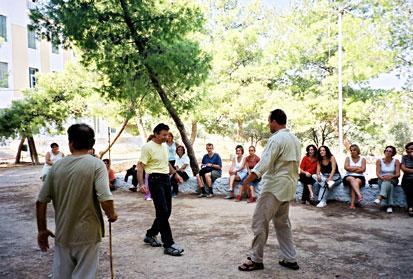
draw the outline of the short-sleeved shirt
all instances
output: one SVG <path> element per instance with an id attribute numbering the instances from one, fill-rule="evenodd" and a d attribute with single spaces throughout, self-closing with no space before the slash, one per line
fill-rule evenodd
<path id="1" fill-rule="evenodd" d="M 105 164 L 100 160 L 88 154 L 76 156 L 70 155 L 58 161 L 53 165 L 48 174 L 39 194 L 38 201 L 46 203 L 52 201 L 55 211 L 55 221 L 56 225 L 55 240 L 57 244 L 66 247 L 71 246 L 93 244 L 101 241 L 101 238 L 104 233 L 104 226 L 102 213 L 99 202 L 113 200 L 109 187 L 108 174 Z"/>
<path id="2" fill-rule="evenodd" d="M 114 170 L 110 168 L 108 172 L 108 175 L 109 181 L 112 181 L 116 179 L 116 176 Z"/>
<path id="3" fill-rule="evenodd" d="M 296 136 L 292 134 L 289 130 L 284 128 L 274 133 L 270 138 L 262 154 L 261 160 L 255 167 L 252 172 L 256 174 L 258 178 L 262 176 L 262 193 L 268 192 L 273 194 L 279 201 L 289 201 L 295 198 L 296 186 L 299 176 L 299 164 L 301 156 L 301 148 L 300 143 Z"/>
<path id="4" fill-rule="evenodd" d="M 308 172 L 311 174 L 315 174 L 317 170 L 317 160 L 312 161 L 309 156 L 304 156 L 300 164 L 301 171 L 302 170 L 306 172 Z"/>
<path id="5" fill-rule="evenodd" d="M 250 156 L 247 156 L 245 160 L 249 169 L 253 169 L 258 162 L 260 161 L 260 156 L 259 158 L 256 154 L 252 159 L 252 156 L 248 155 Z"/>
<path id="6" fill-rule="evenodd" d="M 404 155 L 403 157 L 402 155 L 402 160 L 401 164 L 402 164 L 406 167 L 410 169 L 413 169 L 413 160 L 410 156 L 406 155 Z M 403 178 L 413 179 L 413 173 L 404 173 L 403 176 Z"/>
<path id="7" fill-rule="evenodd" d="M 222 169 L 222 161 L 220 155 L 217 153 L 213 153 L 213 154 L 210 158 L 208 154 L 206 154 L 203 156 L 202 163 L 203 166 L 207 165 L 209 163 L 216 165 L 219 165 Z M 222 170 L 220 169 L 213 169 L 216 171 L 220 174 L 222 173 Z"/>
<path id="8" fill-rule="evenodd" d="M 141 155 L 139 161 L 145 165 L 144 169 L 146 173 L 150 174 L 154 173 L 169 174 L 168 148 L 166 144 L 159 144 L 153 141 L 151 141 L 142 146 Z"/>
<path id="9" fill-rule="evenodd" d="M 180 157 L 176 154 L 175 159 L 175 166 L 179 168 L 186 164 L 187 165 L 185 169 L 185 171 L 188 175 L 188 177 L 192 177 L 193 175 L 192 170 L 190 166 L 190 160 L 186 153 L 182 155 L 184 156 Z"/>

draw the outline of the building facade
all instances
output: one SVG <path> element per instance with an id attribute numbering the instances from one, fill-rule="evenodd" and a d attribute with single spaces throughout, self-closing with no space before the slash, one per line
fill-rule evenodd
<path id="1" fill-rule="evenodd" d="M 22 91 L 36 85 L 36 73 L 45 73 L 58 71 L 62 71 L 66 63 L 75 60 L 74 53 L 72 50 L 64 49 L 60 46 L 53 45 L 45 40 L 39 40 L 31 28 L 31 22 L 29 17 L 30 9 L 34 8 L 36 4 L 37 0 L 0 0 L 0 108 L 4 108 L 10 106 L 12 100 L 22 98 Z"/>

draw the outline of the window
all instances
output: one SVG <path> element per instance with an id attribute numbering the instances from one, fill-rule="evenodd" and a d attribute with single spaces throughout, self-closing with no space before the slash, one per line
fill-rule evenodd
<path id="1" fill-rule="evenodd" d="M 34 49 L 36 49 L 36 35 L 34 30 L 29 24 L 27 28 L 28 34 L 28 47 Z"/>
<path id="2" fill-rule="evenodd" d="M 35 76 L 38 71 L 38 69 L 34 68 L 29 68 L 29 84 L 30 88 L 31 88 L 35 87 L 36 83 L 36 76 Z"/>
<path id="3" fill-rule="evenodd" d="M 7 34 L 6 17 L 2 15 L 0 15 L 0 37 L 2 37 L 6 42 L 7 40 Z"/>
<path id="4" fill-rule="evenodd" d="M 8 64 L 4 62 L 0 62 L 0 88 L 8 88 Z"/>

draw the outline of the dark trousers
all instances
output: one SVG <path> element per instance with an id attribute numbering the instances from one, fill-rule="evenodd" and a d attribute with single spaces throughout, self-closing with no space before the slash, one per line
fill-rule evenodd
<path id="1" fill-rule="evenodd" d="M 401 184 L 404 191 L 406 197 L 406 201 L 408 208 L 413 208 L 413 179 L 403 178 Z"/>
<path id="2" fill-rule="evenodd" d="M 300 176 L 299 180 L 303 185 L 303 191 L 301 200 L 304 201 L 310 201 L 310 194 L 308 186 L 309 184 L 313 185 L 315 182 L 315 181 L 312 177 L 308 177 L 304 174 L 300 174 Z"/>
<path id="3" fill-rule="evenodd" d="M 148 184 L 151 195 L 155 208 L 156 213 L 156 217 L 151 228 L 147 231 L 146 236 L 156 236 L 159 232 L 161 235 L 161 239 L 165 248 L 169 247 L 174 244 L 171 230 L 169 222 L 169 218 L 171 214 L 172 206 L 171 192 L 170 179 L 168 174 L 149 174 Z"/>
<path id="4" fill-rule="evenodd" d="M 175 178 L 175 174 L 171 177 L 172 193 L 174 194 L 178 194 L 178 184 Z M 182 177 L 184 181 L 187 181 L 189 178 L 188 174 L 186 172 L 182 171 L 176 171 L 177 174 Z"/>

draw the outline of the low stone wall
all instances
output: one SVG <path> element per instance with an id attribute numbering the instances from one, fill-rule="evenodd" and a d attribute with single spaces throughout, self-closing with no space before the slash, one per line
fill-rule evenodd
<path id="1" fill-rule="evenodd" d="M 351 198 L 350 193 L 350 187 L 345 187 L 342 183 L 330 191 L 327 200 L 334 200 L 344 202 L 350 202 Z M 371 186 L 367 185 L 361 189 L 363 196 L 363 205 L 373 205 L 373 202 L 379 193 L 379 189 L 378 185 L 373 185 Z M 229 181 L 229 177 L 221 177 L 216 180 L 213 185 L 214 194 L 227 194 L 228 185 Z M 394 206 L 406 207 L 406 201 L 403 189 L 398 185 L 394 190 Z M 194 193 L 197 189 L 197 185 L 196 178 L 194 177 L 179 186 L 180 191 L 186 193 Z M 300 201 L 302 195 L 303 185 L 298 181 L 296 191 L 296 201 Z M 255 191 L 258 197 L 261 191 L 261 183 L 259 183 L 256 188 Z M 318 183 L 313 188 L 316 195 L 319 190 Z M 235 194 L 238 193 L 240 184 L 238 183 L 235 188 Z"/>
<path id="2" fill-rule="evenodd" d="M 329 192 L 327 199 L 330 200 L 334 200 L 344 202 L 350 202 L 351 198 L 350 193 L 350 187 L 345 187 L 342 183 L 334 188 Z M 373 205 L 375 199 L 379 193 L 379 189 L 378 185 L 367 185 L 361 189 L 363 196 L 363 205 Z M 222 195 L 226 195 L 229 181 L 229 177 L 222 177 L 215 180 L 213 186 L 214 194 Z M 179 186 L 179 191 L 185 193 L 195 193 L 197 190 L 197 184 L 196 177 L 192 177 Z M 399 184 L 394 190 L 394 206 L 405 207 L 407 206 L 404 192 L 401 186 Z M 301 199 L 303 189 L 303 185 L 298 181 L 296 191 L 296 200 L 298 203 Z M 257 196 L 259 196 L 262 186 L 260 182 L 255 189 Z M 234 192 L 237 196 L 241 184 L 239 182 L 235 187 Z M 317 194 L 319 190 L 318 184 L 315 184 L 313 188 L 315 194 Z M 127 185 L 118 185 L 122 188 L 127 189 L 130 185 L 123 182 L 119 183 Z M 123 179 L 119 176 L 119 180 Z"/>

